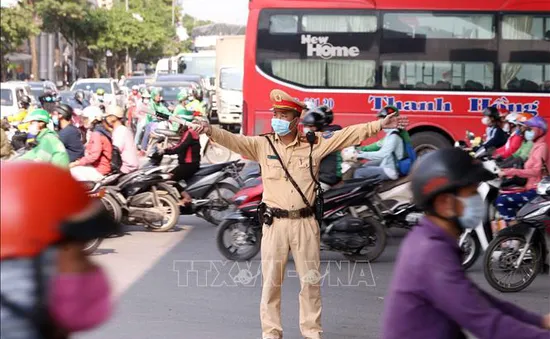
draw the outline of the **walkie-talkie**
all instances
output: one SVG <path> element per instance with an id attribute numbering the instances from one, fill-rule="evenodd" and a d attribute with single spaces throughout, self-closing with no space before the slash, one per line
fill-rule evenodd
<path id="1" fill-rule="evenodd" d="M 312 178 L 316 185 L 316 196 L 314 204 L 314 211 L 315 215 L 320 227 L 323 219 L 323 208 L 324 210 L 323 201 L 323 191 L 320 183 L 315 177 L 313 170 L 313 165 L 312 154 L 313 146 L 317 138 L 314 132 L 308 131 L 306 134 L 306 138 L 310 146 L 309 162 L 310 166 L 310 174 Z"/>

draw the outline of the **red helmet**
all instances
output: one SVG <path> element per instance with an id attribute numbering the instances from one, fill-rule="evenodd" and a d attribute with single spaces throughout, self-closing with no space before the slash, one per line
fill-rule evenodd
<path id="1" fill-rule="evenodd" d="M 37 255 L 47 248 L 68 237 L 82 239 L 92 239 L 105 234 L 95 234 L 101 230 L 91 231 L 92 226 L 78 224 L 75 220 L 85 212 L 86 220 L 96 206 L 88 195 L 83 185 L 76 181 L 67 170 L 48 163 L 19 161 L 11 163 L 2 163 L 1 170 L 1 184 L 0 189 L 3 202 L 0 207 L 0 259 L 19 257 L 32 257 Z"/>

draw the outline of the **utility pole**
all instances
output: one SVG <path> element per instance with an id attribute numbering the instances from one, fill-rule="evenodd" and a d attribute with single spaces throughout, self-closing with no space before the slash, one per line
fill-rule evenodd
<path id="1" fill-rule="evenodd" d="M 73 44 L 72 66 L 72 82 L 74 83 L 76 80 L 76 42 L 75 33 L 73 30 Z"/>
<path id="2" fill-rule="evenodd" d="M 126 58 L 125 62 L 126 66 L 126 72 L 124 73 L 128 74 L 131 72 L 132 68 L 131 64 L 129 63 L 131 62 L 129 54 L 129 50 L 130 49 L 126 48 Z M 129 0 L 126 0 L 125 3 L 126 12 L 130 11 L 129 10 Z"/>
<path id="3" fill-rule="evenodd" d="M 172 26 L 176 25 L 175 24 L 175 10 L 176 0 L 172 0 Z"/>

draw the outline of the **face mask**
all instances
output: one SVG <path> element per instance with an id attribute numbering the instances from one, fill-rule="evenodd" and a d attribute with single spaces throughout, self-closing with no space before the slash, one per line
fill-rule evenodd
<path id="1" fill-rule="evenodd" d="M 91 272 L 79 273 L 71 273 L 59 274 L 53 278 L 50 290 L 48 307 L 54 321 L 63 328 L 71 332 L 86 330 L 94 327 L 104 322 L 110 317 L 112 309 L 110 297 L 110 289 L 107 277 L 103 270 L 98 268 Z"/>
<path id="2" fill-rule="evenodd" d="M 476 194 L 467 198 L 459 197 L 458 198 L 464 206 L 463 215 L 458 218 L 461 227 L 465 229 L 471 229 L 477 227 L 484 217 L 486 208 L 483 200 L 479 194 Z"/>
<path id="3" fill-rule="evenodd" d="M 304 127 L 303 130 L 304 134 L 306 134 L 312 130 L 310 128 Z"/>
<path id="4" fill-rule="evenodd" d="M 149 98 L 144 98 L 143 101 L 143 103 L 147 104 L 148 102 L 149 104 Z"/>
<path id="5" fill-rule="evenodd" d="M 535 138 L 535 131 L 531 130 L 527 130 L 529 131 L 526 131 L 524 135 L 526 140 L 529 141 L 533 141 Z"/>
<path id="6" fill-rule="evenodd" d="M 291 132 L 290 127 L 290 122 L 285 120 L 274 118 L 272 118 L 271 123 L 272 129 L 273 127 L 274 132 L 280 136 L 284 136 L 290 133 Z"/>
<path id="7" fill-rule="evenodd" d="M 509 124 L 505 124 L 503 127 L 503 131 L 507 133 L 510 132 L 510 126 Z"/>
<path id="8" fill-rule="evenodd" d="M 54 116 L 56 115 L 52 116 L 52 120 L 53 124 L 57 126 L 58 124 L 59 126 L 59 120 L 58 116 Z"/>
<path id="9" fill-rule="evenodd" d="M 481 121 L 483 125 L 489 126 L 491 123 L 491 121 L 489 117 L 486 116 L 482 118 Z"/>
<path id="10" fill-rule="evenodd" d="M 34 136 L 38 135 L 38 134 L 40 130 L 38 126 L 38 123 L 31 123 L 28 128 L 28 132 L 30 135 L 34 135 Z"/>

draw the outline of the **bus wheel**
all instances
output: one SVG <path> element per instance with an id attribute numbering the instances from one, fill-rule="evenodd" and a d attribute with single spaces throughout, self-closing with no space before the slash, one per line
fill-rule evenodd
<path id="1" fill-rule="evenodd" d="M 442 135 L 436 132 L 420 132 L 414 134 L 411 136 L 413 147 L 414 147 L 418 157 L 429 152 L 442 148 L 449 148 L 453 145 Z"/>

